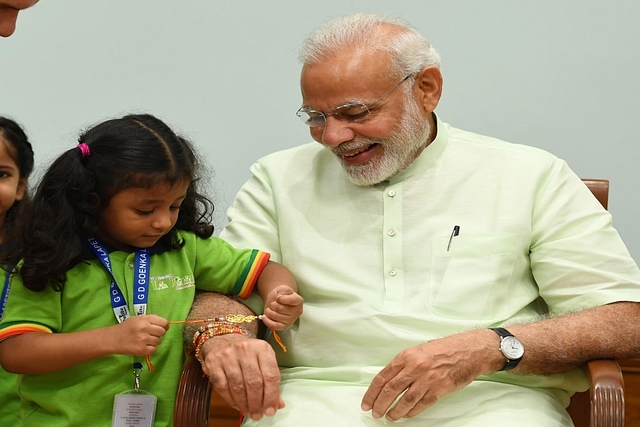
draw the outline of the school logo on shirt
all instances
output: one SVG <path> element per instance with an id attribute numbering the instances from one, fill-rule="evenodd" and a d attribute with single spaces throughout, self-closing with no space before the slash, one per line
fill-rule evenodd
<path id="1" fill-rule="evenodd" d="M 195 281 L 193 276 L 192 275 L 188 275 L 183 277 L 174 277 L 173 280 L 173 285 L 176 290 L 184 289 L 187 288 L 195 286 Z"/>
<path id="2" fill-rule="evenodd" d="M 195 286 L 195 280 L 193 275 L 187 275 L 183 277 L 177 276 L 172 275 L 174 274 L 167 274 L 167 275 L 156 277 L 152 277 L 150 281 L 152 289 L 157 291 L 172 288 L 176 290 L 179 290 Z"/>
<path id="3" fill-rule="evenodd" d="M 169 281 L 173 278 L 173 275 L 163 275 L 165 276 L 160 276 L 156 278 L 152 277 L 151 278 L 150 282 L 151 282 L 152 289 L 157 290 L 159 290 L 168 289 L 169 287 L 167 283 Z"/>

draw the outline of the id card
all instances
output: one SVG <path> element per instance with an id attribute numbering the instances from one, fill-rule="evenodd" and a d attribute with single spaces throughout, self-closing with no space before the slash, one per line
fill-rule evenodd
<path id="1" fill-rule="evenodd" d="M 149 393 L 140 390 L 138 391 L 130 390 L 116 395 L 114 401 L 113 417 L 112 422 L 112 427 L 153 427 L 157 400 L 157 397 Z"/>

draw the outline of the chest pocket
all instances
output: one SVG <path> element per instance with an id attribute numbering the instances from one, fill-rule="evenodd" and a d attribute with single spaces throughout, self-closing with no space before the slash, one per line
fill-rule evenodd
<path id="1" fill-rule="evenodd" d="M 472 319 L 485 320 L 501 318 L 509 310 L 509 290 L 517 253 L 518 233 L 500 233 L 484 235 L 461 235 L 454 237 L 448 250 L 449 238 L 435 239 L 432 244 L 431 281 L 428 291 L 428 302 L 434 313 L 442 317 L 461 319 Z"/>

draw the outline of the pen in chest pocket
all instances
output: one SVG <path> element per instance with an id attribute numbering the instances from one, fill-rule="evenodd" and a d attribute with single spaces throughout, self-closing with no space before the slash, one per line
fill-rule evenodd
<path id="1" fill-rule="evenodd" d="M 451 247 L 452 242 L 454 237 L 459 235 L 460 230 L 460 226 L 458 225 L 456 225 L 454 226 L 449 239 L 447 247 L 447 251 L 449 251 Z"/>

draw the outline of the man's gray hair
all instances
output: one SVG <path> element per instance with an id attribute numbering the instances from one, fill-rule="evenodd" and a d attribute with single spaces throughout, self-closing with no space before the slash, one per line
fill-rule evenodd
<path id="1" fill-rule="evenodd" d="M 403 20 L 380 14 L 357 13 L 334 18 L 312 32 L 304 42 L 299 52 L 299 59 L 304 64 L 319 63 L 345 49 L 356 51 L 372 51 L 381 50 L 389 53 L 396 69 L 391 71 L 396 72 L 398 78 L 408 75 L 416 74 L 424 68 L 430 66 L 440 67 L 440 56 L 423 35 Z M 400 31 L 390 36 L 380 29 L 388 25 L 399 27 Z"/>

